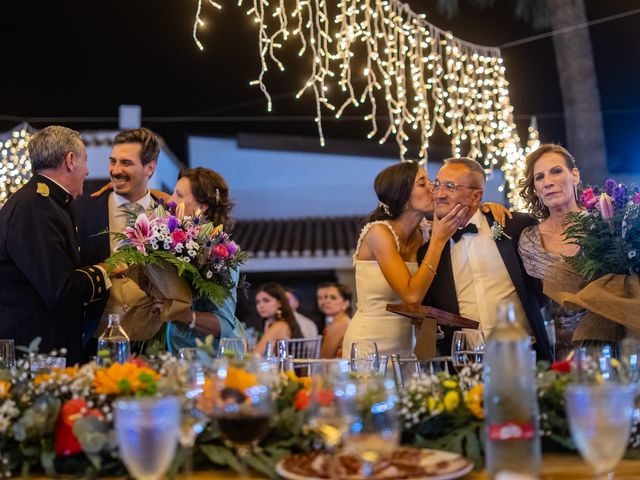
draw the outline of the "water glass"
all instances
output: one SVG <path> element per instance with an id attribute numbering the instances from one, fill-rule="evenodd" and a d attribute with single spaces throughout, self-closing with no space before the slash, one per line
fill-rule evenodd
<path id="1" fill-rule="evenodd" d="M 349 381 L 349 366 L 347 361 L 337 361 L 337 362 L 310 364 L 311 384 L 309 400 L 309 413 L 310 417 L 309 424 L 320 436 L 325 447 L 330 450 L 334 450 L 340 444 L 343 435 L 349 426 L 350 414 L 345 403 L 346 396 L 345 389 Z"/>
<path id="2" fill-rule="evenodd" d="M 374 377 L 368 382 L 361 382 L 356 379 L 347 384 L 344 389 L 344 406 L 349 409 L 350 424 L 344 438 L 346 451 L 358 457 L 361 463 L 361 474 L 366 477 L 370 477 L 373 472 L 375 463 L 382 458 L 390 456 L 399 443 L 401 430 L 397 412 L 397 394 L 394 380 Z"/>
<path id="3" fill-rule="evenodd" d="M 613 470 L 619 462 L 627 449 L 631 427 L 631 423 L 635 391 L 635 386 L 622 383 L 610 382 L 597 384 L 574 384 L 566 386 L 565 395 L 565 401 L 571 434 L 581 455 L 592 467 L 596 476 L 609 479 L 613 479 Z"/>
<path id="4" fill-rule="evenodd" d="M 15 365 L 15 348 L 13 339 L 0 339 L 0 369 L 9 369 Z"/>
<path id="5" fill-rule="evenodd" d="M 66 357 L 48 356 L 37 356 L 31 360 L 31 364 L 30 369 L 32 373 L 49 373 L 53 369 L 64 369 L 66 366 Z"/>
<path id="6" fill-rule="evenodd" d="M 454 332 L 451 353 L 453 366 L 458 373 L 467 365 L 474 364 L 482 364 L 484 359 L 485 345 L 485 341 L 483 333 L 477 330 L 464 330 Z"/>
<path id="7" fill-rule="evenodd" d="M 379 371 L 380 359 L 376 341 L 365 341 L 352 342 L 350 358 L 352 371 L 356 372 L 360 374 L 369 375 L 375 374 Z"/>
<path id="8" fill-rule="evenodd" d="M 137 480 L 156 480 L 162 478 L 165 474 L 173 460 L 179 435 L 181 418 L 180 402 L 177 397 L 158 398 L 122 399 L 115 402 L 115 429 L 121 457 L 130 474 Z"/>
<path id="9" fill-rule="evenodd" d="M 246 342 L 244 338 L 238 337 L 228 337 L 226 338 L 221 338 L 219 343 L 217 355 L 218 358 L 221 358 L 225 356 L 234 356 L 238 358 L 242 358 L 246 355 L 247 351 Z"/>

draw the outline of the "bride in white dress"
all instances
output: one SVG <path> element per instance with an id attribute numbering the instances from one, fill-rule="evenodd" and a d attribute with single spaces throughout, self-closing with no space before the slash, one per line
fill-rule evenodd
<path id="1" fill-rule="evenodd" d="M 391 303 L 417 304 L 422 301 L 434 278 L 443 248 L 467 212 L 467 207 L 457 206 L 442 220 L 435 219 L 431 228 L 424 218 L 427 213 L 433 211 L 432 185 L 424 168 L 413 162 L 404 162 L 386 168 L 375 178 L 374 187 L 380 203 L 367 219 L 359 238 L 354 258 L 357 298 L 357 312 L 351 320 L 343 341 L 343 356 L 349 358 L 352 343 L 361 340 L 372 340 L 376 342 L 380 354 L 397 353 L 402 356 L 412 355 L 414 346 L 413 326 L 407 318 L 386 311 L 386 304 Z M 431 235 L 431 240 L 423 262 L 419 266 L 416 261 L 418 248 L 428 240 Z"/>
<path id="2" fill-rule="evenodd" d="M 443 248 L 466 215 L 468 208 L 457 205 L 448 215 L 441 219 L 434 218 L 432 226 L 424 219 L 425 215 L 433 211 L 432 184 L 424 168 L 413 162 L 403 162 L 389 167 L 378 174 L 374 183 L 374 188 L 379 201 L 378 207 L 368 216 L 359 238 L 354 256 L 357 299 L 357 310 L 348 327 L 343 342 L 343 357 L 349 358 L 353 341 L 371 340 L 376 341 L 379 353 L 387 355 L 394 353 L 404 356 L 412 355 L 415 342 L 413 327 L 408 318 L 386 311 L 386 304 L 391 303 L 421 304 L 435 276 Z M 511 215 L 502 205 L 486 203 L 480 208 L 484 211 L 490 210 L 499 223 L 504 224 L 504 215 Z M 417 250 L 430 238 L 427 252 L 421 264 L 417 263 Z"/>

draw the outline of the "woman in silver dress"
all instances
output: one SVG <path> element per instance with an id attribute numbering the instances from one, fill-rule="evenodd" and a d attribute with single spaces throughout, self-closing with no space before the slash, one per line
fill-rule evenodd
<path id="1" fill-rule="evenodd" d="M 564 233 L 566 226 L 566 215 L 570 212 L 579 212 L 578 199 L 578 186 L 580 182 L 580 174 L 573 157 L 565 148 L 554 144 L 544 144 L 526 157 L 525 178 L 520 181 L 521 196 L 525 201 L 529 210 L 540 220 L 539 224 L 528 228 L 523 231 L 519 241 L 519 251 L 528 275 L 544 280 L 551 265 L 566 256 L 572 256 L 578 253 L 578 247 L 566 240 Z M 572 349 L 571 340 L 575 329 L 584 315 L 585 311 L 567 311 L 551 300 L 543 312 L 545 321 L 549 322 L 549 332 L 552 345 L 556 338 L 555 357 L 562 360 Z"/>

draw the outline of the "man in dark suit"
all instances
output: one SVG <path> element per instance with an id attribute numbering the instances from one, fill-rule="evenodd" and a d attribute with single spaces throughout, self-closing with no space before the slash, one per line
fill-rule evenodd
<path id="1" fill-rule="evenodd" d="M 518 242 L 523 229 L 537 221 L 527 214 L 513 213 L 513 219 L 508 219 L 503 232 L 490 214 L 483 213 L 478 209 L 484 192 L 485 180 L 484 170 L 477 161 L 466 158 L 452 158 L 445 161 L 434 182 L 435 215 L 442 218 L 458 204 L 470 207 L 467 216 L 460 221 L 461 227 L 452 237 L 444 248 L 435 278 L 422 304 L 451 312 L 480 322 L 480 328 L 487 334 L 495 324 L 497 306 L 505 301 L 513 303 L 517 322 L 536 339 L 535 346 L 539 359 L 551 359 L 551 351 L 540 309 L 540 287 L 537 280 L 527 275 L 518 254 Z M 441 349 L 443 354 L 449 354 L 453 329 L 445 329 L 445 337 Z M 424 258 L 428 244 L 421 246 L 418 252 L 418 263 Z"/>
<path id="2" fill-rule="evenodd" d="M 72 200 L 82 194 L 84 179 L 88 173 L 86 150 L 78 132 L 60 126 L 50 126 L 33 135 L 28 147 L 34 176 L 21 189 L 11 196 L 0 212 L 0 338 L 14 339 L 18 345 L 27 345 L 36 337 L 41 337 L 40 352 L 65 348 L 68 365 L 79 362 L 82 348 L 82 327 L 86 306 L 106 297 L 110 284 L 103 265 L 82 266 L 74 221 L 70 208 Z"/>
<path id="3" fill-rule="evenodd" d="M 157 199 L 152 197 L 148 185 L 149 180 L 155 171 L 160 150 L 159 138 L 151 131 L 145 128 L 121 131 L 114 139 L 109 160 L 109 171 L 112 187 L 103 191 L 100 195 L 84 198 L 75 203 L 73 210 L 78 226 L 78 236 L 82 253 L 82 260 L 89 263 L 110 256 L 116 245 L 116 241 L 108 235 L 99 235 L 100 231 L 121 232 L 128 225 L 132 225 L 139 214 L 145 212 L 149 213 L 155 205 Z M 145 295 L 131 279 L 125 277 L 114 279 L 108 300 L 94 304 L 87 317 L 84 330 L 84 341 L 88 355 L 95 355 L 95 346 L 91 340 L 100 325 L 106 325 L 106 320 L 109 314 L 114 313 L 123 314 L 125 310 L 143 300 Z M 127 331 L 127 325 L 122 325 Z"/>

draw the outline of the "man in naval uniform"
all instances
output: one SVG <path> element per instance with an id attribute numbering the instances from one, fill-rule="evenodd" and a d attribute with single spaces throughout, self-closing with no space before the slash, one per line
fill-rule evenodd
<path id="1" fill-rule="evenodd" d="M 13 339 L 17 345 L 27 345 L 36 337 L 41 337 L 40 351 L 46 353 L 55 349 L 66 348 L 67 365 L 77 363 L 81 360 L 83 321 L 88 304 L 105 299 L 110 283 L 104 265 L 81 266 L 80 254 L 75 224 L 69 207 L 74 198 L 82 195 L 84 179 L 88 173 L 86 149 L 78 132 L 59 126 L 50 126 L 35 134 L 30 141 L 28 148 L 34 174 L 27 184 L 11 196 L 0 210 L 0 338 Z"/>

